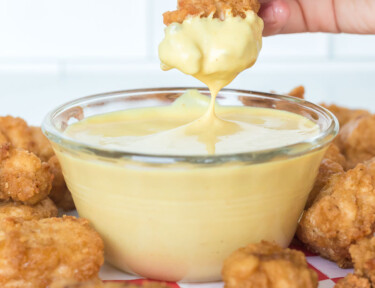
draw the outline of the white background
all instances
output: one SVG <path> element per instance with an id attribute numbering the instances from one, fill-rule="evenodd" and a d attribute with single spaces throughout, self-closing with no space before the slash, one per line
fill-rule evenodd
<path id="1" fill-rule="evenodd" d="M 0 115 L 9 114 L 21 116 L 33 124 L 39 124 L 48 110 L 70 99 L 101 92 L 133 88 L 161 86 L 202 85 L 197 81 L 177 71 L 164 72 L 160 70 L 157 55 L 157 47 L 163 35 L 162 12 L 174 9 L 177 0 L 0 0 Z M 324 101 L 359 107 L 375 108 L 375 36 L 312 34 L 284 35 L 264 39 L 263 49 L 256 65 L 239 76 L 230 86 L 243 89 L 269 91 L 273 90 L 283 94 L 298 84 L 306 85 L 308 99 L 315 102 Z"/>

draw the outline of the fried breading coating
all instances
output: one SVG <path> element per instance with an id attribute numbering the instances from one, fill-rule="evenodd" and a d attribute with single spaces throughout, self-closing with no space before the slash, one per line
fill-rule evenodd
<path id="1" fill-rule="evenodd" d="M 334 144 L 330 144 L 324 156 L 324 159 L 328 159 L 341 165 L 344 169 L 345 171 L 347 165 L 345 156 L 341 153 L 339 148 L 338 146 Z"/>
<path id="2" fill-rule="evenodd" d="M 98 274 L 100 267 L 103 263 L 103 243 L 98 233 L 93 230 L 86 219 L 76 219 L 75 217 L 65 216 L 62 218 L 49 218 L 40 220 L 22 221 L 11 218 L 4 219 L 0 223 L 0 287 L 47 288 L 52 282 L 65 279 L 74 279 L 77 281 L 87 281 L 91 279 L 98 279 Z"/>
<path id="3" fill-rule="evenodd" d="M 6 136 L 9 141 L 14 147 L 24 149 L 28 151 L 30 150 L 32 143 L 32 136 L 31 131 L 28 125 L 23 119 L 10 116 L 0 117 L 0 131 Z"/>
<path id="4" fill-rule="evenodd" d="M 350 247 L 349 251 L 353 261 L 355 274 L 361 277 L 365 277 L 369 279 L 375 285 L 375 237 L 370 238 L 364 238 L 360 240 L 355 244 Z"/>
<path id="5" fill-rule="evenodd" d="M 298 86 L 291 90 L 288 94 L 290 96 L 296 97 L 302 99 L 304 99 L 305 91 L 305 90 L 304 86 Z"/>
<path id="6" fill-rule="evenodd" d="M 172 23 L 182 23 L 188 16 L 192 16 L 207 17 L 211 15 L 215 18 L 220 18 L 218 19 L 224 20 L 227 11 L 230 11 L 233 16 L 239 16 L 245 19 L 246 15 L 245 11 L 253 11 L 257 14 L 260 8 L 259 0 L 178 0 L 178 10 L 174 11 L 169 11 L 163 14 L 164 20 L 164 25 L 169 25 Z"/>
<path id="7" fill-rule="evenodd" d="M 31 126 L 30 128 L 32 137 L 32 143 L 30 152 L 32 152 L 36 155 L 44 162 L 46 162 L 55 154 L 53 150 L 52 146 L 47 138 L 43 133 L 40 127 Z"/>
<path id="8" fill-rule="evenodd" d="M 336 262 L 341 267 L 352 267 L 351 258 L 349 252 L 349 246 L 360 239 L 369 235 L 374 232 L 375 214 L 375 190 L 374 169 L 375 161 L 367 164 L 358 164 L 355 168 L 344 173 L 333 175 L 327 184 L 319 194 L 312 205 L 311 208 L 305 211 L 300 221 L 297 233 L 298 238 L 312 251 L 318 253 L 322 256 Z"/>
<path id="9" fill-rule="evenodd" d="M 359 118 L 353 120 L 344 125 L 341 130 L 338 136 L 338 142 L 340 146 L 341 151 L 345 156 L 347 160 L 348 168 L 352 168 L 359 163 L 369 160 L 375 156 L 375 115 L 368 116 L 363 116 Z"/>
<path id="10" fill-rule="evenodd" d="M 51 192 L 49 196 L 56 204 L 60 208 L 64 209 L 66 211 L 74 209 L 75 207 L 71 193 L 67 187 L 66 183 L 63 176 L 60 164 L 56 156 L 52 156 L 48 162 L 50 168 L 50 172 L 54 175 Z"/>
<path id="11" fill-rule="evenodd" d="M 348 274 L 346 277 L 340 280 L 339 281 L 334 287 L 335 288 L 370 288 L 372 287 L 370 283 L 367 278 L 362 278 L 352 274 Z"/>
<path id="12" fill-rule="evenodd" d="M 330 144 L 319 167 L 319 171 L 312 190 L 309 195 L 307 203 L 305 209 L 310 208 L 318 195 L 323 188 L 328 182 L 332 175 L 339 173 L 343 173 L 346 165 L 346 159 L 341 153 L 338 147 L 334 144 Z"/>
<path id="13" fill-rule="evenodd" d="M 318 278 L 316 272 L 308 268 L 304 253 L 290 249 L 284 249 L 275 244 L 264 241 L 257 244 L 251 244 L 234 252 L 225 260 L 222 271 L 223 280 L 225 284 L 225 288 L 280 288 L 278 287 L 298 288 L 302 287 L 307 288 L 318 287 Z"/>
<path id="14" fill-rule="evenodd" d="M 338 120 L 341 127 L 342 127 L 348 122 L 363 116 L 367 116 L 371 115 L 369 111 L 360 109 L 350 109 L 332 104 L 333 105 L 329 105 L 322 103 L 320 105 L 332 112 L 336 117 Z"/>
<path id="15" fill-rule="evenodd" d="M 11 144 L 10 143 L 6 136 L 0 131 L 0 161 L 2 161 L 8 157 L 9 157 L 9 153 Z"/>
<path id="16" fill-rule="evenodd" d="M 65 281 L 61 281 L 63 282 L 53 283 L 50 288 L 142 288 L 166 288 L 170 287 L 166 284 L 162 282 L 148 281 L 144 281 L 141 285 L 130 283 L 104 283 L 95 281 L 93 282 L 85 282 Z"/>
<path id="17" fill-rule="evenodd" d="M 42 162 L 35 154 L 19 149 L 9 149 L 7 157 L 0 162 L 0 200 L 8 200 L 10 199 L 32 205 L 46 198 L 50 192 L 52 185 L 53 175 L 50 173 L 48 164 Z"/>
<path id="18" fill-rule="evenodd" d="M 305 208 L 306 209 L 310 208 L 317 197 L 324 187 L 328 182 L 331 179 L 332 175 L 340 173 L 344 173 L 344 170 L 342 166 L 338 163 L 329 159 L 323 159 L 319 167 L 319 171 L 312 190 L 311 191 L 308 198 Z"/>
<path id="19" fill-rule="evenodd" d="M 18 218 L 29 221 L 30 220 L 37 220 L 45 218 L 56 217 L 58 214 L 58 210 L 56 206 L 52 200 L 47 198 L 34 205 L 25 205 L 21 203 L 17 202 L 0 202 L 0 221 L 5 218 L 11 217 L 14 218 Z"/>

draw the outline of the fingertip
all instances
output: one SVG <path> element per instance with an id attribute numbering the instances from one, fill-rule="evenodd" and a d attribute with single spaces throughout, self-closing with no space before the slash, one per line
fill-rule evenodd
<path id="1" fill-rule="evenodd" d="M 275 0 L 262 4 L 261 8 L 259 12 L 259 16 L 263 19 L 264 23 L 264 27 L 263 36 L 268 36 L 278 34 L 283 28 L 286 24 L 290 15 L 290 10 L 285 0 Z"/>

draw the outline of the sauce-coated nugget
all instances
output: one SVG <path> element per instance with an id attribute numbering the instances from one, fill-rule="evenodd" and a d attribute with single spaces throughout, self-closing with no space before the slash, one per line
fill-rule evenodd
<path id="1" fill-rule="evenodd" d="M 365 164 L 359 164 L 353 169 L 341 174 L 333 175 L 327 184 L 319 194 L 311 207 L 303 215 L 300 221 L 297 233 L 298 238 L 311 250 L 335 262 L 341 267 L 348 267 L 352 266 L 351 258 L 349 252 L 349 246 L 360 239 L 374 233 L 375 213 L 375 183 L 374 170 L 375 162 L 370 162 Z"/>
<path id="2" fill-rule="evenodd" d="M 348 274 L 345 278 L 341 279 L 334 287 L 335 288 L 370 288 L 372 287 L 370 283 L 367 278 L 362 278 L 352 274 Z"/>
<path id="3" fill-rule="evenodd" d="M 360 240 L 355 244 L 351 246 L 349 250 L 354 264 L 355 274 L 359 276 L 368 278 L 375 285 L 375 238 L 373 237 L 371 238 L 364 238 Z"/>
<path id="4" fill-rule="evenodd" d="M 353 120 L 344 125 L 338 136 L 338 142 L 341 150 L 345 156 L 348 164 L 348 168 L 352 168 L 359 163 L 361 163 L 370 159 L 375 156 L 375 115 L 371 115 L 369 116 L 363 116 L 359 118 Z"/>
<path id="5" fill-rule="evenodd" d="M 223 280 L 225 283 L 225 288 L 277 288 L 281 287 L 296 288 L 309 288 L 318 287 L 318 278 L 316 273 L 308 267 L 304 254 L 298 251 L 289 249 L 284 249 L 275 244 L 263 241 L 257 244 L 251 244 L 234 252 L 230 257 L 225 260 L 222 272 Z"/>
<path id="6" fill-rule="evenodd" d="M 164 24 L 168 25 L 175 22 L 181 23 L 185 20 L 187 16 L 194 16 L 207 17 L 212 14 L 214 18 L 220 18 L 222 21 L 225 17 L 225 11 L 231 11 L 232 16 L 239 16 L 243 18 L 246 16 L 245 12 L 250 10 L 258 13 L 260 6 L 258 0 L 178 0 L 178 10 L 174 11 L 170 11 L 163 14 L 164 20 Z"/>
<path id="7" fill-rule="evenodd" d="M 74 209 L 75 207 L 72 197 L 71 193 L 67 187 L 65 180 L 63 176 L 60 164 L 56 156 L 52 156 L 48 162 L 50 168 L 50 172 L 54 175 L 51 192 L 49 196 L 56 204 L 60 208 L 64 209 L 65 211 Z"/>
<path id="8" fill-rule="evenodd" d="M 92 282 L 81 282 L 67 281 L 63 281 L 65 282 L 53 283 L 50 288 L 166 288 L 170 287 L 166 284 L 162 282 L 148 281 L 144 281 L 141 285 L 130 283 L 104 283 L 96 281 Z"/>
<path id="9" fill-rule="evenodd" d="M 0 162 L 0 200 L 7 200 L 11 199 L 15 201 L 19 201 L 28 204 L 33 205 L 46 198 L 50 192 L 52 186 L 53 176 L 50 172 L 48 164 L 42 162 L 36 155 L 25 150 L 10 148 L 9 153 L 6 158 Z"/>
<path id="10" fill-rule="evenodd" d="M 52 146 L 49 141 L 43 133 L 40 127 L 36 127 L 32 126 L 30 127 L 32 138 L 32 143 L 30 152 L 32 152 L 40 158 L 43 162 L 47 162 L 53 155 L 54 157 L 54 152 Z"/>
<path id="11" fill-rule="evenodd" d="M 10 217 L 15 218 L 20 218 L 27 221 L 32 220 L 37 220 L 45 218 L 56 217 L 58 214 L 58 210 L 56 206 L 51 199 L 47 198 L 34 205 L 25 205 L 21 203 L 17 202 L 4 202 L 0 203 L 0 220 Z"/>
<path id="12" fill-rule="evenodd" d="M 92 279 L 97 279 L 100 267 L 103 263 L 103 243 L 97 232 L 90 227 L 87 220 L 66 216 L 62 218 L 49 218 L 40 220 L 22 221 L 10 218 L 5 219 L 0 222 L 0 287 L 47 288 L 52 282 L 64 279 L 74 279 L 78 281 L 86 281 Z"/>
<path id="13" fill-rule="evenodd" d="M 371 115 L 369 111 L 365 110 L 357 109 L 352 109 L 346 108 L 332 104 L 333 105 L 327 105 L 323 103 L 320 105 L 331 111 L 336 117 L 338 120 L 341 127 L 342 127 L 348 122 L 363 116 L 367 116 Z"/>

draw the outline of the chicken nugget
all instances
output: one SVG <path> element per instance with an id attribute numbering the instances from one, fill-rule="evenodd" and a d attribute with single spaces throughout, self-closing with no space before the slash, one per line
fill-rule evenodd
<path id="1" fill-rule="evenodd" d="M 15 218 L 20 218 L 27 221 L 32 220 L 37 220 L 45 218 L 56 217 L 58 214 L 58 210 L 56 206 L 52 200 L 47 198 L 34 205 L 25 205 L 21 203 L 17 202 L 4 202 L 0 203 L 0 220 L 10 217 Z"/>
<path id="2" fill-rule="evenodd" d="M 312 190 L 311 191 L 308 198 L 305 208 L 306 209 L 310 208 L 324 187 L 326 185 L 333 175 L 341 173 L 345 173 L 343 168 L 340 164 L 329 159 L 323 159 L 319 167 L 319 171 Z"/>
<path id="3" fill-rule="evenodd" d="M 63 281 L 61 282 L 55 283 L 50 287 L 53 288 L 169 288 L 169 287 L 166 283 L 162 282 L 150 281 L 144 281 L 141 285 L 130 283 L 109 283 L 111 282 L 104 283 L 96 281 L 84 282 L 67 281 Z"/>
<path id="4" fill-rule="evenodd" d="M 344 156 L 340 152 L 339 148 L 334 144 L 330 144 L 320 165 L 318 174 L 314 184 L 313 188 L 310 193 L 308 199 L 305 209 L 310 208 L 313 203 L 320 192 L 323 188 L 328 182 L 332 175 L 339 173 L 343 173 L 346 165 L 346 160 Z"/>
<path id="5" fill-rule="evenodd" d="M 347 164 L 348 168 L 352 168 L 359 163 L 361 163 L 370 159 L 375 156 L 375 115 L 368 116 L 363 116 L 353 120 L 344 125 L 341 130 L 338 136 L 338 141 L 342 152 L 345 156 L 347 160 Z"/>
<path id="6" fill-rule="evenodd" d="M 52 186 L 53 176 L 49 171 L 49 167 L 47 163 L 42 163 L 38 157 L 32 153 L 19 149 L 10 149 L 9 154 L 0 164 L 0 200 L 8 200 L 10 199 L 32 205 L 46 198 L 50 192 Z"/>
<path id="7" fill-rule="evenodd" d="M 40 127 L 36 127 L 32 126 L 30 127 L 32 138 L 32 144 L 30 150 L 30 152 L 32 152 L 40 158 L 43 162 L 47 162 L 53 155 L 54 157 L 54 152 L 52 146 L 47 138 L 43 133 Z"/>
<path id="8" fill-rule="evenodd" d="M 65 216 L 62 218 L 50 218 L 38 220 L 24 221 L 13 218 L 9 218 L 3 219 L 0 223 L 0 287 L 46 288 L 55 281 L 66 279 L 73 279 L 77 281 L 87 281 L 91 279 L 98 279 L 98 273 L 104 260 L 103 255 L 103 243 L 97 232 L 92 229 L 86 219 Z"/>
<path id="9" fill-rule="evenodd" d="M 28 125 L 23 119 L 10 116 L 6 116 L 4 117 L 0 117 L 0 132 L 6 136 L 9 141 L 14 147 L 24 149 L 29 151 L 32 145 L 32 136 L 31 131 Z"/>
<path id="10" fill-rule="evenodd" d="M 288 94 L 290 96 L 296 97 L 302 99 L 304 99 L 305 91 L 305 90 L 304 86 L 298 86 L 291 90 Z"/>
<path id="11" fill-rule="evenodd" d="M 51 192 L 49 196 L 55 203 L 58 207 L 63 209 L 66 211 L 74 209 L 75 207 L 71 193 L 68 188 L 64 179 L 59 161 L 58 162 L 57 156 L 52 156 L 48 162 L 50 168 L 50 172 L 54 175 Z"/>
<path id="12" fill-rule="evenodd" d="M 351 267 L 352 263 L 349 251 L 350 245 L 374 232 L 375 214 L 375 182 L 372 173 L 375 164 L 373 162 L 366 164 L 358 164 L 355 168 L 344 173 L 333 175 L 329 181 L 317 197 L 311 207 L 303 215 L 299 223 L 297 234 L 298 238 L 312 251 L 318 253 L 322 256 L 336 262 L 341 267 Z"/>
<path id="13" fill-rule="evenodd" d="M 346 277 L 338 281 L 338 283 L 333 287 L 336 288 L 371 288 L 371 285 L 367 278 L 362 278 L 352 274 L 348 274 Z"/>
<path id="14" fill-rule="evenodd" d="M 342 127 L 348 122 L 363 116 L 367 116 L 371 115 L 369 111 L 360 109 L 350 109 L 339 106 L 332 104 L 333 105 L 329 105 L 322 103 L 320 105 L 332 112 L 336 117 L 338 120 L 341 127 Z"/>
<path id="15" fill-rule="evenodd" d="M 345 171 L 347 165 L 345 156 L 341 153 L 339 148 L 338 146 L 334 144 L 330 144 L 324 156 L 324 159 L 328 159 L 341 165 Z"/>
<path id="16" fill-rule="evenodd" d="M 163 14 L 164 22 L 165 25 L 169 25 L 172 23 L 181 23 L 189 16 L 209 17 L 211 14 L 214 18 L 218 18 L 224 20 L 225 16 L 228 11 L 234 16 L 246 17 L 246 11 L 253 11 L 257 14 L 260 8 L 259 0 L 178 0 L 178 10 L 174 11 L 170 11 Z"/>
<path id="17" fill-rule="evenodd" d="M 368 278 L 371 282 L 375 284 L 375 237 L 365 238 L 361 239 L 355 244 L 350 247 L 349 251 L 353 261 L 355 274 L 359 276 Z"/>
<path id="18" fill-rule="evenodd" d="M 275 288 L 279 287 L 298 288 L 302 287 L 309 288 L 318 287 L 318 278 L 316 272 L 308 268 L 304 253 L 290 249 L 284 249 L 275 244 L 264 241 L 257 244 L 251 244 L 234 252 L 225 260 L 222 271 L 223 280 L 225 284 L 225 288 Z"/>
<path id="19" fill-rule="evenodd" d="M 9 152 L 11 144 L 10 143 L 6 136 L 0 131 L 0 162 L 7 158 L 9 156 Z"/>

